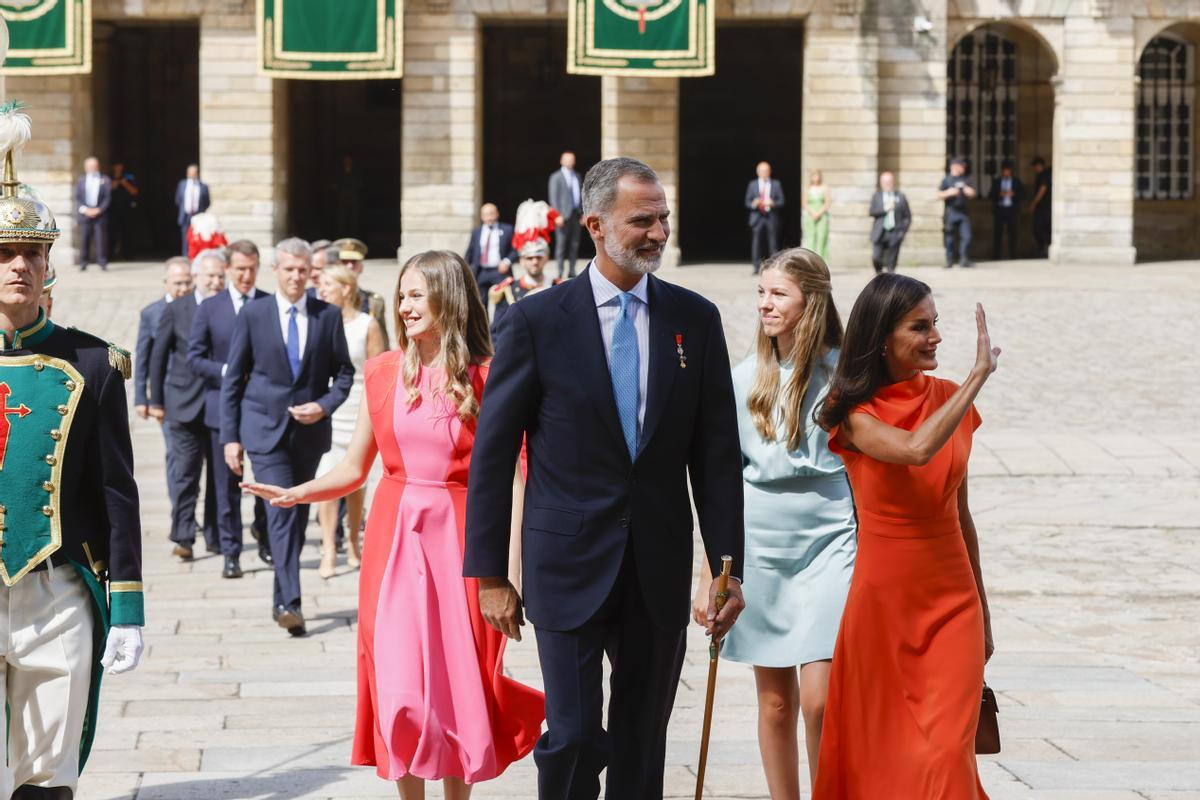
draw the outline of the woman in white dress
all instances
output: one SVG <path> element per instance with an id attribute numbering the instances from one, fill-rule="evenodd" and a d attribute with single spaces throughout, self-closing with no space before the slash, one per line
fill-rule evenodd
<path id="1" fill-rule="evenodd" d="M 334 265 L 325 267 L 320 277 L 319 294 L 324 301 L 341 308 L 344 328 L 350 355 L 355 368 L 354 382 L 346 400 L 332 415 L 332 448 L 322 456 L 317 475 L 323 474 L 343 460 L 354 431 L 363 395 L 363 371 L 365 362 L 387 350 L 384 335 L 379 323 L 368 314 L 359 310 L 357 303 L 358 291 L 357 276 L 344 266 Z M 336 565 L 335 535 L 338 519 L 339 500 L 321 502 L 318 508 L 318 518 L 322 531 L 322 552 L 319 575 L 327 579 L 335 575 Z M 365 486 L 346 496 L 346 529 L 349 545 L 347 565 L 357 568 L 361 559 L 359 536 L 362 522 L 366 490 Z"/>

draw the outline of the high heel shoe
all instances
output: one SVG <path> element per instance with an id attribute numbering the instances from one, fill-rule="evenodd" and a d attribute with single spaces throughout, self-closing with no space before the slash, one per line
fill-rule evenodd
<path id="1" fill-rule="evenodd" d="M 327 580 L 335 576 L 336 572 L 336 557 L 331 558 L 327 558 L 323 555 L 318 569 L 318 573 L 321 578 Z"/>

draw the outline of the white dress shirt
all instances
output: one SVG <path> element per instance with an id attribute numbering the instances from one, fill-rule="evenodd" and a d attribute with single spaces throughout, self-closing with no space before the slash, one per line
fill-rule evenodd
<path id="1" fill-rule="evenodd" d="M 636 331 L 639 357 L 639 399 L 638 410 L 639 432 L 644 425 L 647 402 L 649 363 L 649 331 L 648 276 L 644 275 L 629 292 L 637 299 L 627 307 Z M 614 329 L 620 313 L 620 295 L 622 290 L 609 281 L 592 262 L 587 271 L 596 303 L 606 358 L 611 375 L 611 351 Z"/>
<path id="2" fill-rule="evenodd" d="M 1011 207 L 1013 204 L 1013 197 L 1003 194 L 1012 191 L 1012 178 L 1001 177 L 1000 182 L 1000 189 L 1001 193 L 1000 204 L 1003 207 Z"/>
<path id="3" fill-rule="evenodd" d="M 251 298 L 250 296 L 241 294 L 235 287 L 231 285 L 227 289 L 233 302 L 233 306 L 235 311 L 235 315 L 239 314 L 244 306 Z"/>
<path id="4" fill-rule="evenodd" d="M 302 361 L 304 356 L 307 337 L 308 319 L 306 308 L 307 304 L 307 297 L 303 296 L 293 304 L 277 290 L 275 297 L 277 303 L 282 336 L 286 347 L 290 317 L 289 310 L 293 307 L 297 308 L 296 320 L 299 333 L 299 355 Z"/>
<path id="5" fill-rule="evenodd" d="M 480 265 L 484 267 L 495 268 L 499 266 L 501 261 L 500 250 L 501 231 L 498 224 L 493 226 L 481 225 L 479 244 L 480 250 Z"/>
<path id="6" fill-rule="evenodd" d="M 189 214 L 194 214 L 198 212 L 199 200 L 199 181 L 195 179 L 187 179 L 184 200 L 184 211 Z"/>

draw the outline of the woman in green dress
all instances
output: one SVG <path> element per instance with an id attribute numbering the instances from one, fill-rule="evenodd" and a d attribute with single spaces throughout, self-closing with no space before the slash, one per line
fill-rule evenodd
<path id="1" fill-rule="evenodd" d="M 824 398 L 837 361 L 843 330 L 832 297 L 828 267 L 814 252 L 799 248 L 779 252 L 765 263 L 759 283 L 757 351 L 733 369 L 742 457 L 746 531 L 744 577 L 745 610 L 725 640 L 724 658 L 753 665 L 759 703 L 758 740 L 770 794 L 774 800 L 797 800 L 800 796 L 798 721 L 803 715 L 810 779 L 816 764 L 833 651 L 856 555 L 856 524 L 852 496 L 842 460 L 828 448 L 828 434 L 812 420 L 813 410 Z M 704 572 L 692 613 L 699 623 L 707 613 L 710 575 Z"/>
<path id="2" fill-rule="evenodd" d="M 829 215 L 832 198 L 827 186 L 823 183 L 823 176 L 821 170 L 813 170 L 810 174 L 810 183 L 803 204 L 804 209 L 802 247 L 818 254 L 824 262 L 828 260 Z"/>

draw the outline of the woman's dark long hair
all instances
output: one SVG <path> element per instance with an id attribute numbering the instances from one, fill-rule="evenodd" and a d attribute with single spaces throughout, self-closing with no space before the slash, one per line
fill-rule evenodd
<path id="1" fill-rule="evenodd" d="M 884 343 L 902 318 L 932 293 L 930 287 L 921 281 L 896 273 L 883 273 L 876 276 L 860 293 L 850 313 L 837 365 L 825 400 L 814 412 L 814 420 L 827 431 L 843 424 L 853 408 L 871 399 L 889 379 L 883 352 Z"/>

